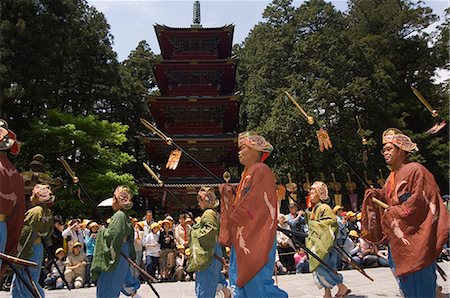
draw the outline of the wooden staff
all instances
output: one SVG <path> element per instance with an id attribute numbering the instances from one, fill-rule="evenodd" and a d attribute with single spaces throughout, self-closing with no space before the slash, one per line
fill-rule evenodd
<path id="1" fill-rule="evenodd" d="M 176 148 L 181 151 L 186 156 L 190 159 L 199 167 L 209 175 L 215 179 L 218 183 L 223 183 L 223 180 L 221 179 L 217 176 L 199 161 L 192 156 L 185 150 L 175 142 L 174 143 L 173 139 L 165 135 L 164 133 L 154 126 L 148 121 L 146 119 L 140 118 L 141 123 L 148 129 L 153 132 L 157 135 L 167 143 L 167 145 L 172 146 Z"/>
<path id="2" fill-rule="evenodd" d="M 176 203 L 180 206 L 182 210 L 185 214 L 189 214 L 189 213 L 184 207 L 181 203 L 170 190 L 166 187 L 164 183 L 154 172 L 146 163 L 142 163 L 144 167 L 147 171 L 157 183 L 159 186 L 164 188 L 164 189 Z"/>
<path id="3" fill-rule="evenodd" d="M 32 295 L 35 298 L 42 298 L 38 290 L 34 287 L 28 283 L 22 275 L 9 260 L 5 260 L 4 258 L 5 263 L 12 269 L 15 274 L 21 281 Z M 32 282 L 30 278 L 30 283 Z"/>
<path id="4" fill-rule="evenodd" d="M 0 252 L 0 259 L 5 260 L 3 261 L 8 262 L 24 266 L 36 268 L 38 265 L 37 263 L 16 257 L 5 254 Z"/>
<path id="5" fill-rule="evenodd" d="M 362 177 L 359 173 L 347 159 L 338 149 L 335 145 L 333 148 L 334 150 L 337 154 L 344 162 L 356 176 L 361 182 L 369 188 L 370 188 L 370 186 Z M 286 95 L 288 95 L 288 97 L 294 104 L 302 113 L 303 114 L 307 114 L 304 111 L 291 95 L 285 91 Z M 308 124 L 313 125 L 315 122 L 310 119 L 314 120 L 312 116 L 307 116 L 309 117 L 307 120 Z M 320 127 L 317 123 L 315 127 L 320 128 Z"/>

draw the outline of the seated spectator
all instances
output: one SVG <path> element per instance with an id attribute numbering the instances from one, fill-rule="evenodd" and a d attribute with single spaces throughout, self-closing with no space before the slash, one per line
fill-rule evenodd
<path id="1" fill-rule="evenodd" d="M 361 245 L 359 239 L 359 235 L 356 230 L 351 230 L 348 235 L 349 240 L 346 241 L 344 245 L 344 249 L 347 253 L 351 257 L 353 261 L 359 265 L 361 265 L 362 259 L 362 257 L 360 257 L 361 249 Z M 350 264 L 346 264 L 347 265 L 342 268 L 348 269 L 352 268 Z"/>
<path id="2" fill-rule="evenodd" d="M 346 214 L 347 224 L 348 231 L 354 230 L 359 234 L 361 233 L 357 223 L 357 214 L 352 211 L 348 211 Z"/>
<path id="3" fill-rule="evenodd" d="M 187 259 L 185 255 L 185 247 L 182 245 L 178 245 L 177 248 L 177 253 L 175 271 L 174 277 L 175 281 L 184 281 L 187 275 L 186 271 L 185 273 Z"/>
<path id="4" fill-rule="evenodd" d="M 366 241 L 362 238 L 359 239 L 361 250 L 358 254 L 358 256 L 361 260 L 360 264 L 364 267 L 374 267 L 378 266 L 378 258 L 376 246 Z"/>
<path id="5" fill-rule="evenodd" d="M 86 254 L 80 250 L 84 249 L 82 247 L 82 243 L 76 242 L 72 249 L 73 253 L 68 255 L 65 263 L 66 267 L 64 274 L 66 280 L 71 288 L 80 288 L 83 286 L 85 277 L 86 258 Z"/>
<path id="6" fill-rule="evenodd" d="M 305 252 L 303 248 L 299 248 L 295 254 L 294 255 L 294 261 L 296 269 L 296 272 L 297 274 L 302 273 L 309 273 L 309 265 L 308 256 Z"/>
<path id="7" fill-rule="evenodd" d="M 50 273 L 48 273 L 46 280 L 45 278 L 45 283 L 47 286 L 49 290 L 57 289 L 61 289 L 64 287 L 64 283 L 61 276 L 59 272 L 60 271 L 62 273 L 65 272 L 65 250 L 61 247 L 57 249 L 55 253 L 57 260 L 52 264 Z M 56 267 L 57 265 L 59 269 L 59 271 Z"/>
<path id="8" fill-rule="evenodd" d="M 286 271 L 294 271 L 294 261 L 293 256 L 294 250 L 292 241 L 287 235 L 280 231 L 276 231 L 277 246 L 277 250 L 279 255 L 279 259 L 281 263 L 283 268 L 281 268 L 283 272 Z M 278 220 L 278 224 L 281 228 L 288 229 L 292 229 L 286 219 L 285 215 L 279 213 Z"/>

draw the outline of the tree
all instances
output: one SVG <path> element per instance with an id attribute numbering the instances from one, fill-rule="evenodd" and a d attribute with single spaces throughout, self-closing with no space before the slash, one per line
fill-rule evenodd
<path id="1" fill-rule="evenodd" d="M 92 112 L 99 114 L 110 112 L 112 97 L 112 88 L 118 83 L 119 77 L 116 55 L 111 48 L 113 38 L 109 32 L 109 27 L 103 15 L 84 0 L 64 0 L 60 1 L 42 0 L 7 0 L 1 2 L 2 19 L 0 24 L 1 38 L 0 92 L 1 97 L 0 116 L 7 118 L 16 130 L 28 129 L 27 120 L 44 115 L 46 109 L 58 108 L 74 114 L 85 114 Z"/>
<path id="2" fill-rule="evenodd" d="M 88 204 L 83 204 L 77 198 L 75 186 L 71 183 L 71 179 L 57 159 L 61 156 L 65 157 L 82 183 L 97 203 L 111 196 L 115 187 L 120 184 L 128 185 L 136 193 L 137 189 L 133 176 L 122 171 L 123 166 L 135 161 L 134 157 L 118 149 L 126 140 L 126 132 L 129 127 L 118 122 L 109 122 L 91 114 L 77 116 L 57 110 L 50 110 L 43 120 L 36 119 L 31 122 L 29 132 L 21 136 L 21 140 L 26 140 L 23 144 L 22 155 L 18 165 L 24 168 L 26 163 L 30 161 L 35 153 L 40 153 L 44 155 L 49 166 L 49 174 L 54 177 L 61 177 L 68 182 L 66 188 L 56 193 L 57 197 L 55 213 L 70 217 L 79 216 L 93 216 L 93 211 Z M 81 193 L 81 199 L 85 195 Z"/>
<path id="3" fill-rule="evenodd" d="M 297 180 L 304 179 L 305 172 L 309 172 L 313 179 L 319 178 L 319 172 L 326 172 L 328 180 L 333 171 L 342 183 L 349 170 L 333 151 L 319 153 L 314 129 L 309 126 L 300 114 L 284 95 L 285 90 L 296 96 L 305 110 L 321 125 L 329 130 L 333 143 L 361 173 L 365 170 L 369 172 L 369 177 L 374 181 L 377 168 L 387 172 L 382 158 L 379 154 L 381 134 L 388 127 L 397 127 L 409 134 L 414 132 L 413 137 L 424 150 L 415 158 L 426 163 L 443 187 L 448 178 L 448 159 L 443 157 L 448 153 L 448 144 L 439 137 L 432 139 L 423 133 L 433 124 L 421 105 L 415 98 L 410 89 L 410 84 L 416 84 L 423 93 L 433 97 L 432 103 L 443 107 L 443 85 L 434 84 L 431 77 L 436 69 L 445 65 L 443 51 L 436 53 L 428 35 L 423 30 L 436 19 L 430 9 L 412 1 L 381 1 L 351 0 L 348 13 L 339 12 L 331 4 L 321 0 L 309 0 L 293 10 L 290 1 L 272 1 L 263 15 L 266 21 L 256 25 L 241 46 L 235 48 L 240 60 L 238 71 L 238 85 L 243 93 L 241 109 L 241 125 L 246 129 L 255 129 L 264 134 L 275 147 L 275 151 L 268 161 L 282 178 L 290 171 Z M 362 147 L 355 116 L 360 116 L 364 129 L 363 134 L 369 141 L 367 146 Z M 361 153 L 366 149 L 369 153 L 369 164 L 365 164 Z M 360 192 L 364 186 L 360 183 Z"/>

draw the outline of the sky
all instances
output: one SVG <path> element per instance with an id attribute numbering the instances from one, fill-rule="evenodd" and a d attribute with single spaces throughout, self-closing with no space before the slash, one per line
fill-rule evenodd
<path id="1" fill-rule="evenodd" d="M 153 27 L 155 23 L 172 27 L 188 27 L 192 24 L 193 6 L 193 0 L 135 0 L 131 1 L 115 0 L 88 0 L 88 3 L 104 14 L 111 27 L 111 33 L 114 37 L 113 49 L 117 52 L 119 61 L 126 59 L 132 50 L 134 50 L 140 41 L 146 40 L 154 53 L 161 53 Z M 203 27 L 220 27 L 227 24 L 235 24 L 233 44 L 242 42 L 257 23 L 263 21 L 262 14 L 265 8 L 272 1 L 254 0 L 241 1 L 237 0 L 202 0 L 201 5 L 201 23 Z M 443 10 L 448 7 L 448 0 L 425 0 L 425 4 L 433 9 L 433 12 L 443 19 L 444 17 Z M 342 0 L 331 1 L 336 8 L 343 11 L 347 10 L 347 2 Z M 299 7 L 303 1 L 294 0 L 293 5 Z"/>

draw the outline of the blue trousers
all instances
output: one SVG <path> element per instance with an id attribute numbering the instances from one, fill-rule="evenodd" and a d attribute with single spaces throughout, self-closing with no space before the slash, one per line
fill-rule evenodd
<path id="1" fill-rule="evenodd" d="M 2 221 L 1 223 L 0 221 L 0 252 L 4 253 L 5 251 L 6 244 L 7 240 L 7 229 L 6 222 Z M 2 265 L 2 259 L 0 259 L 0 269 Z"/>
<path id="2" fill-rule="evenodd" d="M 252 279 L 241 288 L 237 287 L 236 283 L 238 275 L 238 267 L 235 249 L 232 245 L 231 251 L 229 271 L 229 278 L 231 286 L 234 288 L 234 298 L 249 297 L 269 297 L 273 298 L 282 297 L 288 297 L 287 293 L 276 286 L 274 284 L 272 277 L 274 270 L 275 260 L 276 242 L 275 239 L 269 255 L 268 261 L 263 267 Z"/>
<path id="3" fill-rule="evenodd" d="M 131 272 L 130 265 L 126 259 L 122 256 L 120 256 L 117 266 L 115 270 L 110 272 L 100 272 L 97 283 L 97 289 L 96 293 L 98 298 L 102 297 L 107 298 L 115 297 L 119 297 L 121 292 L 127 296 L 131 296 L 132 293 L 136 291 L 140 286 L 140 282 L 133 276 Z M 129 243 L 122 243 L 122 251 L 125 255 L 129 256 Z"/>
<path id="4" fill-rule="evenodd" d="M 39 279 L 41 270 L 43 255 L 43 247 L 42 242 L 38 244 L 33 244 L 32 248 L 33 250 L 33 255 L 29 261 L 37 262 L 38 266 L 35 268 L 28 267 L 28 269 L 33 280 L 41 296 L 45 297 L 44 291 L 39 283 Z M 33 297 L 27 288 L 19 278 L 14 274 L 12 283 L 11 292 L 12 297 Z M 23 267 L 16 267 L 19 273 L 28 283 L 31 286 L 27 275 Z"/>
<path id="5" fill-rule="evenodd" d="M 337 275 L 326 268 L 322 265 L 319 265 L 313 273 L 313 278 L 316 285 L 320 288 L 328 288 L 330 289 L 337 285 L 343 283 L 343 276 L 340 274 Z M 332 248 L 331 251 L 325 256 L 324 261 L 332 267 L 332 268 L 337 269 L 337 262 L 339 257 L 337 252 Z"/>
<path id="6" fill-rule="evenodd" d="M 226 287 L 226 281 L 224 275 L 221 273 L 222 263 L 213 256 L 212 261 L 209 267 L 203 270 L 196 272 L 195 287 L 196 294 L 198 298 L 202 298 L 215 297 L 217 286 L 219 283 Z M 220 244 L 217 242 L 214 248 L 214 253 L 220 258 L 222 258 L 222 249 Z"/>
<path id="7" fill-rule="evenodd" d="M 432 264 L 416 272 L 409 274 L 402 275 L 397 277 L 400 289 L 403 293 L 404 297 L 408 298 L 413 297 L 435 297 L 435 293 L 437 285 L 436 280 L 437 279 L 436 272 L 436 264 L 434 261 Z M 389 254 L 389 259 L 388 257 L 389 264 L 394 271 L 395 269 L 395 263 L 392 257 L 390 252 L 390 248 L 388 248 Z"/>

